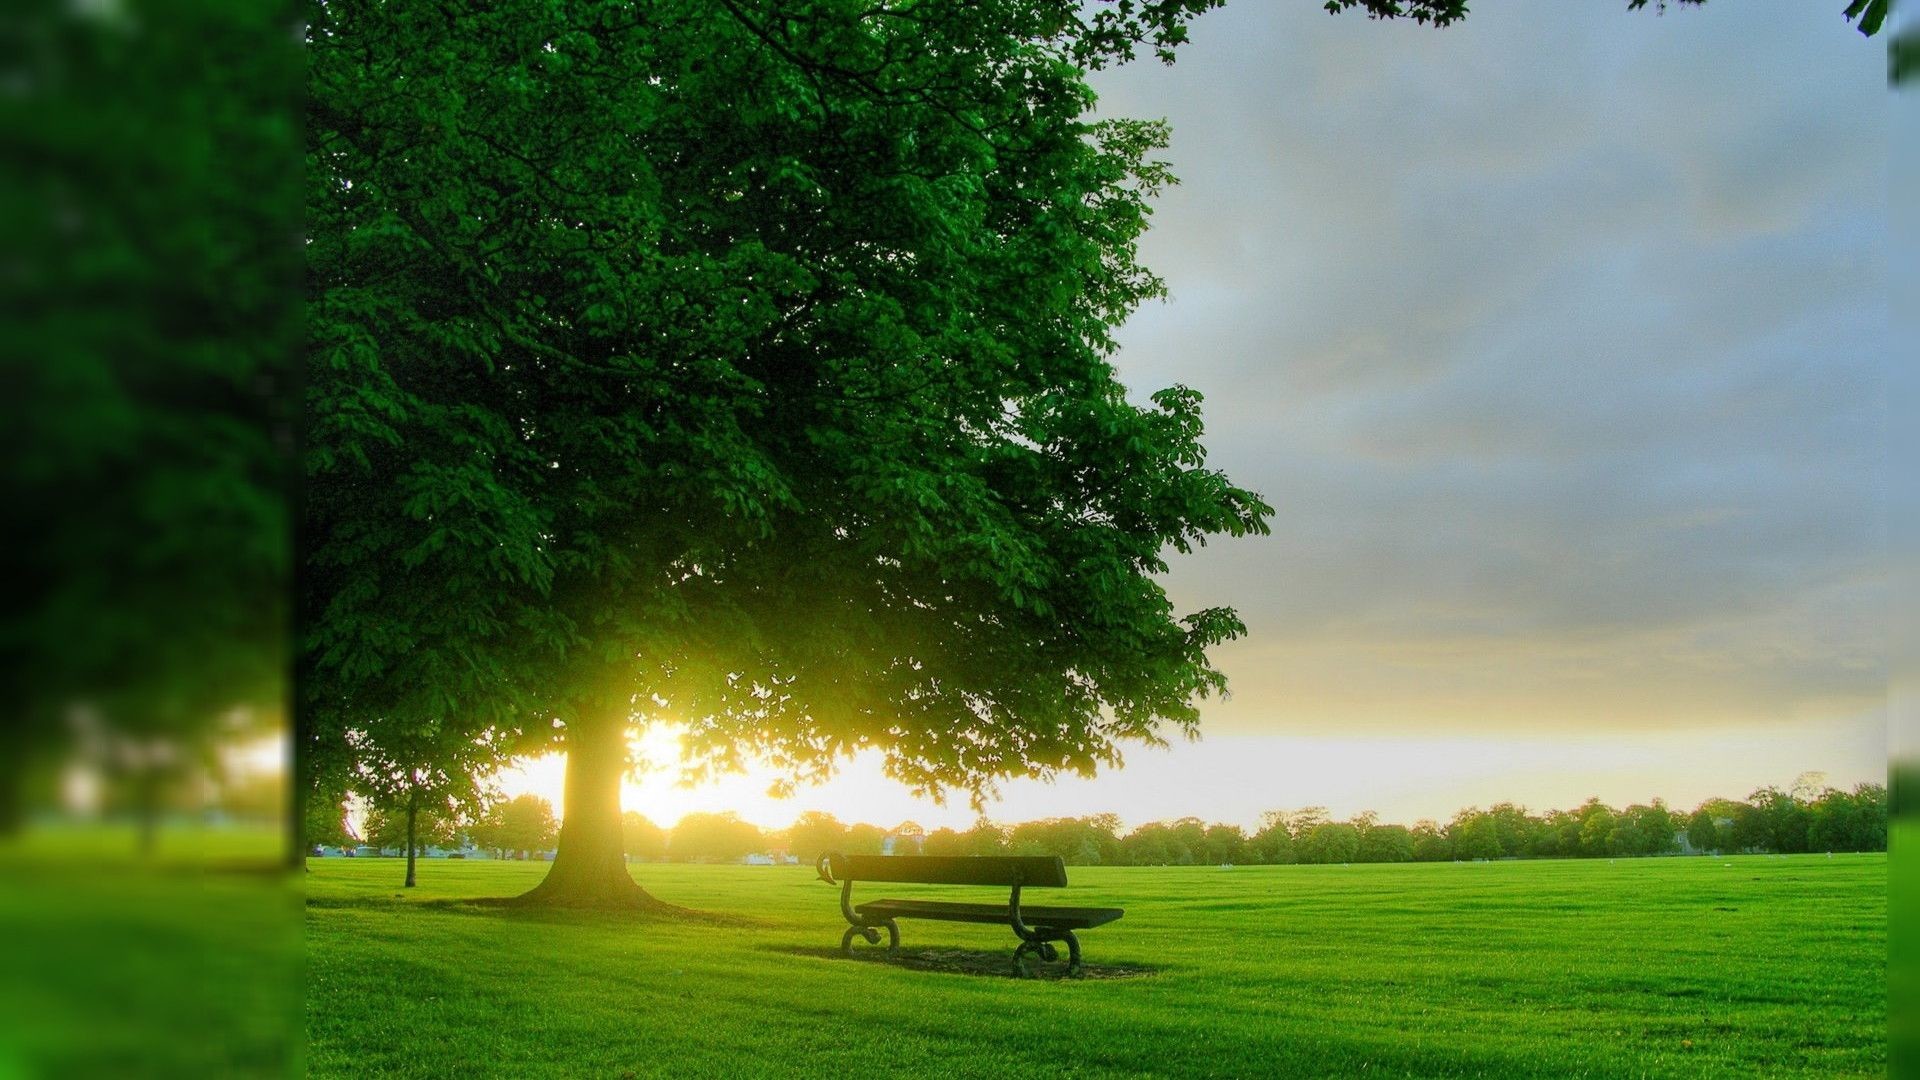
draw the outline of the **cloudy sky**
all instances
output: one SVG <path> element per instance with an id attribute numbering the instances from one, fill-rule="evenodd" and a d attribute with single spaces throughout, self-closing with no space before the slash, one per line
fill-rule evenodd
<path id="1" fill-rule="evenodd" d="M 1126 326 L 1118 364 L 1139 396 L 1178 381 L 1205 393 L 1213 462 L 1277 506 L 1273 536 L 1215 546 L 1178 564 L 1167 585 L 1180 606 L 1236 605 L 1251 634 L 1218 653 L 1234 696 L 1206 707 L 1202 742 L 1133 753 L 1125 770 L 1096 780 L 1010 786 L 995 818 L 1115 811 L 1131 822 L 1184 814 L 1251 823 L 1263 809 L 1316 804 L 1407 820 L 1513 797 L 1541 809 L 1599 795 L 1620 804 L 1661 795 L 1684 805 L 1819 770 L 1846 785 L 1882 774 L 1886 733 L 1884 562 L 1887 144 L 1883 46 L 1860 39 L 1832 3 L 1744 1 L 1629 15 L 1622 0 L 1478 4 L 1468 21 L 1445 31 L 1326 15 L 1313 4 L 1238 1 L 1201 19 L 1174 67 L 1143 62 L 1099 76 L 1103 113 L 1171 120 L 1169 159 L 1183 182 L 1161 199 L 1144 253 L 1172 290 Z M 917 804 L 858 761 L 837 782 L 780 803 L 763 798 L 760 776 L 690 792 L 659 776 L 628 790 L 627 805 L 669 823 L 687 809 L 733 808 L 773 826 L 810 807 L 881 822 L 964 823 L 970 811 Z M 513 781 L 559 795 L 559 767 L 549 761 Z"/>

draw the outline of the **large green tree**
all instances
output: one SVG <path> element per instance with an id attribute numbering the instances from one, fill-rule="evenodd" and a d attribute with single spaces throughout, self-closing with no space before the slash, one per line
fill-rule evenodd
<path id="1" fill-rule="evenodd" d="M 1133 256 L 1151 194 L 1169 178 L 1149 156 L 1165 135 L 1154 123 L 1087 121 L 1086 38 L 1059 3 L 877 9 L 848 4 L 552 4 L 328 6 L 313 9 L 311 77 L 314 501 L 313 681 L 317 702 L 454 723 L 495 686 L 515 701 L 521 750 L 560 746 L 569 754 L 561 849 L 540 897 L 568 903 L 638 900 L 621 856 L 618 796 L 632 723 L 659 714 L 686 721 L 695 757 L 723 766 L 757 755 L 804 779 L 861 749 L 879 749 L 891 774 L 921 791 L 988 794 L 999 777 L 1093 771 L 1130 741 L 1196 723 L 1195 698 L 1223 686 L 1205 651 L 1241 629 L 1230 610 L 1176 613 L 1156 580 L 1167 549 L 1263 528 L 1267 507 L 1203 463 L 1197 394 L 1179 388 L 1133 402 L 1108 364 L 1113 326 L 1161 285 Z M 1138 23 L 1097 46 L 1107 55 L 1154 36 Z M 397 707 L 370 682 L 443 699 Z"/>

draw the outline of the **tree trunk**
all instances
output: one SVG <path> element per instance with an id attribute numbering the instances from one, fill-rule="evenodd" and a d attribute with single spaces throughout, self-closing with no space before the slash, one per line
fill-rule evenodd
<path id="1" fill-rule="evenodd" d="M 406 828 L 406 870 L 404 887 L 411 888 L 416 886 L 416 858 L 417 846 L 416 841 L 417 795 L 410 795 L 407 807 Z"/>
<path id="2" fill-rule="evenodd" d="M 601 715 L 569 722 L 563 815 L 555 859 L 542 883 L 519 899 L 530 904 L 571 907 L 663 907 L 633 881 L 625 863 L 621 822 L 620 790 L 628 767 L 627 726 L 623 716 Z"/>

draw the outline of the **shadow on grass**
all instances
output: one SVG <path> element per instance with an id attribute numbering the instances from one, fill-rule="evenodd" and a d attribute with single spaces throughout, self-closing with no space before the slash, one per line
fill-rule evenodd
<path id="1" fill-rule="evenodd" d="M 1011 948 L 1001 951 L 987 951 L 929 947 L 900 949 L 892 955 L 880 948 L 862 949 L 857 946 L 851 959 L 834 946 L 769 945 L 757 946 L 763 950 L 848 963 L 867 963 L 918 970 L 980 977 L 1019 978 L 1014 969 Z M 1163 970 L 1152 966 L 1085 963 L 1080 980 L 1108 980 L 1148 977 Z M 1055 981 L 1068 979 L 1065 962 L 1031 964 L 1032 978 L 1039 981 Z"/>
<path id="2" fill-rule="evenodd" d="M 518 897 L 491 897 L 412 899 L 398 892 L 350 896 L 307 897 L 306 907 L 316 910 L 406 911 L 421 914 L 435 914 L 506 919 L 517 922 L 576 925 L 598 923 L 621 924 L 663 924 L 705 926 L 734 929 L 764 927 L 771 924 L 740 915 L 695 910 L 664 904 L 649 906 L 566 907 L 525 903 Z"/>

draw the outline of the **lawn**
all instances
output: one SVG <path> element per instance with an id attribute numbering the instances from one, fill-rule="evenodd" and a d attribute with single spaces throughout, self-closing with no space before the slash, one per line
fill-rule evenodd
<path id="1" fill-rule="evenodd" d="M 636 865 L 634 873 L 660 899 L 729 917 L 729 924 L 650 920 L 609 914 L 516 912 L 465 902 L 519 892 L 538 880 L 542 864 L 434 861 L 421 865 L 421 887 L 402 894 L 398 860 L 313 860 L 308 901 L 307 1063 L 314 1076 L 480 1077 L 817 1076 L 1868 1076 L 1886 1072 L 1887 860 L 1883 854 L 1414 865 L 1070 869 L 1071 887 L 1030 900 L 1125 906 L 1126 919 L 1082 935 L 1089 965 L 1145 969 L 1132 977 L 1026 981 L 839 958 L 837 892 L 800 867 Z M 999 927 L 903 922 L 903 950 L 913 956 L 1011 958 L 1014 937 Z M 980 895 L 971 890 L 856 885 L 856 896 Z"/>
<path id="2" fill-rule="evenodd" d="M 289 881 L 278 855 L 280 834 L 234 830 L 168 829 L 151 858 L 136 858 L 133 830 L 90 827 L 41 829 L 0 845 L 0 925 L 7 937 L 0 955 L 0 1080 L 52 1077 L 280 1077 L 298 1071 L 301 980 L 298 883 Z"/>

